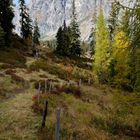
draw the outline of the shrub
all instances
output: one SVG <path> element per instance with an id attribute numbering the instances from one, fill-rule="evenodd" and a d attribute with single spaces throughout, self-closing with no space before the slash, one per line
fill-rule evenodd
<path id="1" fill-rule="evenodd" d="M 94 127 L 99 128 L 103 130 L 108 131 L 109 133 L 120 135 L 123 133 L 125 135 L 131 136 L 134 137 L 138 137 L 140 136 L 139 131 L 140 130 L 135 130 L 130 124 L 126 124 L 123 120 L 122 121 L 119 117 L 111 116 L 109 118 L 105 118 L 101 117 L 97 116 L 99 117 L 94 117 L 91 122 L 92 123 Z"/>
<path id="2" fill-rule="evenodd" d="M 50 105 L 51 103 L 51 107 L 52 106 L 56 107 L 57 105 L 57 101 L 55 101 L 55 97 L 57 97 L 57 95 L 63 94 L 67 95 L 65 94 L 71 94 L 75 96 L 76 98 L 80 98 L 82 95 L 82 91 L 78 88 L 80 87 L 72 86 L 73 85 L 67 86 L 63 85 L 63 86 L 56 85 L 54 89 L 52 91 L 48 91 L 48 89 L 46 95 L 44 92 L 44 81 L 40 81 L 41 86 L 41 90 L 42 92 L 37 94 L 33 96 L 33 103 L 32 107 L 35 112 L 40 114 L 41 113 L 42 115 L 44 108 L 44 103 L 47 99 Z M 38 82 L 35 83 L 35 88 L 38 89 Z"/>
<path id="3" fill-rule="evenodd" d="M 83 83 L 88 83 L 90 79 L 90 83 L 93 84 L 94 82 L 94 77 L 92 73 L 90 71 L 81 69 L 76 67 L 73 71 L 72 75 L 74 76 L 72 77 L 78 80 L 80 80 L 81 79 Z"/>
<path id="4" fill-rule="evenodd" d="M 64 79 L 69 79 L 69 75 L 70 76 L 68 72 L 62 69 L 61 67 L 57 66 L 56 66 L 49 64 L 43 60 L 39 59 L 41 60 L 39 60 L 35 62 L 31 65 L 30 64 L 30 69 L 35 71 L 39 71 L 39 69 L 41 69 L 50 73 L 51 74 L 57 75 L 59 78 Z"/>
<path id="5" fill-rule="evenodd" d="M 47 100 L 48 96 L 47 94 L 36 94 L 38 95 L 34 95 L 33 98 L 33 102 L 32 109 L 35 110 L 33 111 L 42 115 L 43 114 L 44 106 L 44 102 Z"/>
<path id="6" fill-rule="evenodd" d="M 64 93 L 69 94 L 73 94 L 74 96 L 79 98 L 80 96 L 81 98 L 82 93 L 81 89 L 77 86 L 71 85 L 65 85 L 61 86 L 57 86 L 56 90 L 53 92 L 56 94 Z"/>
<path id="7" fill-rule="evenodd" d="M 94 116 L 92 120 L 91 119 L 91 123 L 94 127 L 102 129 L 109 132 L 110 133 L 120 135 L 122 134 L 134 137 L 140 137 L 140 123 L 139 119 L 140 109 L 140 98 L 139 94 L 133 94 L 135 93 L 128 94 L 128 93 L 124 95 L 123 93 L 120 94 L 118 93 L 114 95 L 113 103 L 113 107 L 111 110 L 107 111 L 106 115 L 102 116 Z"/>
<path id="8" fill-rule="evenodd" d="M 45 71 L 47 68 L 45 61 L 41 60 L 37 60 L 39 61 L 35 61 L 35 62 L 31 64 L 29 68 L 30 68 L 30 70 L 36 71 L 40 71 L 38 70 L 41 69 Z"/>

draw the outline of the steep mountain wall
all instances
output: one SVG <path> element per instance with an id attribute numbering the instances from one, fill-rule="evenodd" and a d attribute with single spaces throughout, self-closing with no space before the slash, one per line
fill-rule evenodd
<path id="1" fill-rule="evenodd" d="M 47 39 L 51 39 L 49 38 L 55 37 L 55 34 L 57 30 L 62 24 L 64 19 L 64 15 L 63 8 L 61 2 L 61 0 L 31 0 L 29 6 L 30 12 L 33 19 L 37 18 L 39 25 L 41 33 L 42 38 L 46 40 Z M 82 40 L 86 40 L 88 37 L 90 33 L 92 26 L 92 19 L 95 8 L 95 0 L 76 0 L 75 3 L 76 4 L 77 18 L 80 26 L 81 34 L 81 38 Z M 72 7 L 72 0 L 66 0 L 66 18 L 67 24 L 69 24 L 71 19 Z M 110 8 L 111 0 L 104 0 L 103 5 L 105 13 L 105 16 L 107 16 Z M 96 1 L 98 1 L 97 4 L 97 11 L 99 11 L 99 0 Z M 17 27 L 17 31 L 19 31 L 18 25 Z"/>

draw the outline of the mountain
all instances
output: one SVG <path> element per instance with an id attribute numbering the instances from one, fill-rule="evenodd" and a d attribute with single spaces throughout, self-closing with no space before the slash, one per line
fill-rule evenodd
<path id="1" fill-rule="evenodd" d="M 56 32 L 59 27 L 63 24 L 64 18 L 64 12 L 61 0 L 45 0 L 47 1 L 41 0 L 31 0 L 28 6 L 29 6 L 30 12 L 32 19 L 37 19 L 39 24 L 41 35 L 42 39 L 46 40 L 51 38 L 55 37 Z M 80 26 L 81 35 L 81 39 L 86 41 L 90 33 L 92 26 L 92 19 L 95 8 L 95 0 L 75 0 L 77 15 L 78 22 Z M 71 19 L 72 7 L 72 0 L 66 0 L 66 20 L 67 24 L 69 24 Z M 111 0 L 104 0 L 103 5 L 105 13 L 105 17 L 106 16 L 108 15 L 109 7 L 110 9 Z M 99 0 L 97 0 L 97 11 L 99 11 Z M 18 25 L 16 29 L 18 33 L 19 32 L 19 28 Z"/>

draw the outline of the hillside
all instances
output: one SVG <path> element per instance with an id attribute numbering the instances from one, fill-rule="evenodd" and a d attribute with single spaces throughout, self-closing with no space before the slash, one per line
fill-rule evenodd
<path id="1" fill-rule="evenodd" d="M 49 0 L 45 1 L 41 0 L 0 0 L 0 140 L 140 140 L 140 43 L 139 39 L 140 35 L 140 0 L 122 0 Z M 13 7 L 15 3 L 17 7 Z"/>
<path id="2" fill-rule="evenodd" d="M 92 68 L 92 60 L 85 58 L 75 58 L 71 59 L 58 56 L 53 53 L 45 44 L 40 46 L 41 51 L 39 59 L 35 59 L 32 55 L 30 46 L 29 47 L 19 39 L 20 40 L 15 41 L 14 48 L 8 48 L 4 50 L 0 50 L 0 82 L 1 86 L 0 89 L 0 140 L 25 140 L 53 140 L 55 136 L 56 116 L 57 107 L 61 109 L 60 124 L 61 131 L 60 136 L 62 140 L 126 140 L 138 140 L 140 137 L 140 98 L 139 94 L 131 93 L 117 89 L 112 88 L 105 85 L 99 85 L 95 83 Z M 41 130 L 42 115 L 44 108 L 44 103 L 47 99 L 48 103 L 48 113 L 46 119 L 46 127 Z M 45 80 L 47 86 L 45 91 Z M 39 89 L 39 84 L 40 86 L 40 92 Z"/>

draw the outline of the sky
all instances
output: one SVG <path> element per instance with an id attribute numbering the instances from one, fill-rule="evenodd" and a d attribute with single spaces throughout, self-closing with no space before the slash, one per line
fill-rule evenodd
<path id="1" fill-rule="evenodd" d="M 14 0 L 14 4 L 15 2 L 17 4 L 19 0 Z M 26 0 L 24 1 L 28 4 L 30 0 Z"/>

